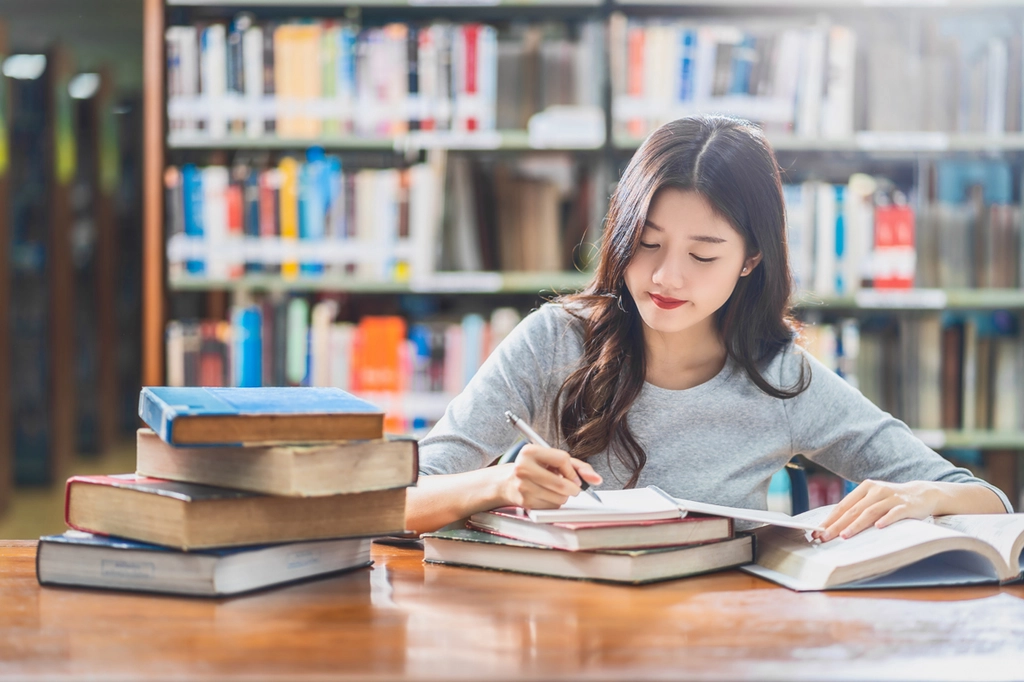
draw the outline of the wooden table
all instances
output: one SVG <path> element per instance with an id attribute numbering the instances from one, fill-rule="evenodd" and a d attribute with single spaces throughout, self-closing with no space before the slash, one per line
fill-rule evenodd
<path id="1" fill-rule="evenodd" d="M 0 679 L 81 679 L 268 680 L 389 679 L 446 680 L 578 679 L 597 680 L 684 679 L 703 680 L 1024 679 L 1024 586 L 798 594 L 736 571 L 639 587 L 614 586 L 423 564 L 420 550 L 374 546 L 374 568 L 231 599 L 176 598 L 80 589 L 39 587 L 34 576 L 35 543 L 0 543 Z"/>

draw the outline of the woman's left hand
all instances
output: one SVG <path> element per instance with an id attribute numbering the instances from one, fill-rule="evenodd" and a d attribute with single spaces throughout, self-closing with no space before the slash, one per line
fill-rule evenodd
<path id="1" fill-rule="evenodd" d="M 824 531 L 816 531 L 813 536 L 822 542 L 826 542 L 837 537 L 848 538 L 872 526 L 882 528 L 902 519 L 910 518 L 923 519 L 935 513 L 938 497 L 935 484 L 922 481 L 903 483 L 893 483 L 871 480 L 865 480 L 836 505 L 823 523 Z"/>

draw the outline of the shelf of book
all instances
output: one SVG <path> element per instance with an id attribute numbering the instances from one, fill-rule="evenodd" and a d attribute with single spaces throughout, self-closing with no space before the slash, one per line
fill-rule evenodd
<path id="1" fill-rule="evenodd" d="M 468 8 L 491 7 L 600 7 L 604 5 L 604 0 L 426 0 L 364 0 L 348 3 L 337 0 L 167 0 L 167 6 L 184 7 L 252 8 L 259 7 L 278 8 L 297 7 L 313 9 L 319 8 L 364 7 L 400 8 L 405 7 L 439 7 Z"/>
<path id="2" fill-rule="evenodd" d="M 902 290 L 862 289 L 851 296 L 822 296 L 809 292 L 801 292 L 794 298 L 794 306 L 806 310 L 902 310 L 906 311 L 923 310 L 979 310 L 1024 309 L 1024 289 L 1015 288 L 997 289 L 993 288 L 975 289 L 919 289 Z"/>
<path id="3" fill-rule="evenodd" d="M 173 132 L 168 136 L 167 147 L 173 150 L 234 150 L 247 151 L 251 150 L 268 151 L 302 150 L 315 146 L 331 151 L 391 151 L 402 152 L 429 149 L 444 149 L 454 151 L 519 151 L 542 150 L 575 151 L 597 150 L 603 148 L 603 143 L 589 145 L 561 144 L 554 140 L 531 140 L 528 131 L 510 130 L 461 133 L 443 131 L 433 132 L 418 132 L 392 137 L 373 137 L 352 135 L 322 136 L 308 138 L 254 137 L 237 136 L 217 137 L 202 134 L 183 132 Z"/>
<path id="4" fill-rule="evenodd" d="M 582 289 L 593 275 L 586 273 L 564 272 L 536 273 L 532 272 L 442 272 L 420 280 L 404 282 L 383 282 L 342 275 L 327 275 L 286 279 L 276 275 L 248 275 L 235 279 L 221 279 L 184 275 L 173 277 L 169 280 L 169 289 L 177 291 L 243 290 L 313 292 L 344 292 L 376 294 L 423 293 L 511 293 L 534 294 L 547 291 L 567 291 Z"/>
<path id="5" fill-rule="evenodd" d="M 920 9 L 932 11 L 945 8 L 953 9 L 1020 8 L 1020 0 L 612 0 L 612 6 L 634 7 L 639 6 L 664 7 L 671 6 L 691 9 L 704 8 L 722 9 L 726 8 L 760 10 L 786 10 L 829 9 L 846 10 L 861 9 L 868 10 L 884 8 L 889 9 Z"/>
<path id="6" fill-rule="evenodd" d="M 788 134 L 767 134 L 774 149 L 779 152 L 802 153 L 829 153 L 836 152 L 887 155 L 907 155 L 916 158 L 922 154 L 935 153 L 1015 153 L 1024 152 L 1024 134 L 1010 133 L 999 135 L 973 134 L 952 134 L 922 131 L 888 132 L 860 131 L 849 137 L 836 138 L 806 137 Z M 633 152 L 646 138 L 620 133 L 613 136 L 615 149 Z M 715 102 L 709 102 L 706 110 L 712 111 L 716 109 Z"/>
<path id="7" fill-rule="evenodd" d="M 920 430 L 915 429 L 914 433 L 920 440 L 933 449 L 967 449 L 990 450 L 1024 450 L 1024 432 L 1018 431 L 976 430 Z"/>

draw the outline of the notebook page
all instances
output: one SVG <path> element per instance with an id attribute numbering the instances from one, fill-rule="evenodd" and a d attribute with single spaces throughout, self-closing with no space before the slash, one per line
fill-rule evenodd
<path id="1" fill-rule="evenodd" d="M 679 517 L 683 515 L 677 505 L 672 501 L 647 488 L 623 490 L 596 491 L 600 498 L 601 502 L 596 501 L 588 495 L 582 493 L 570 498 L 560 508 L 551 510 L 529 510 L 528 515 L 534 522 L 547 523 L 578 521 L 654 520 Z"/>

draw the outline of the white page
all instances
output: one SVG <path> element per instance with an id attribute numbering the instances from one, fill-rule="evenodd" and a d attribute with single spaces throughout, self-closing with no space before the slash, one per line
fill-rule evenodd
<path id="1" fill-rule="evenodd" d="M 1020 543 L 1024 534 L 1024 514 L 979 514 L 977 515 L 953 515 L 936 517 L 933 522 L 937 525 L 973 536 L 990 544 L 998 551 L 1010 567 L 1020 571 L 1019 560 L 1021 549 Z"/>
<path id="2" fill-rule="evenodd" d="M 596 491 L 600 498 L 600 503 L 584 493 L 572 497 L 558 509 L 548 510 L 531 510 L 527 513 L 533 521 L 543 523 L 631 520 L 653 520 L 683 517 L 682 512 L 674 502 L 647 488 L 624 490 Z"/>
<path id="3" fill-rule="evenodd" d="M 824 519 L 824 514 L 819 521 L 818 515 L 793 517 L 784 513 L 733 507 L 698 502 L 674 498 L 655 486 L 649 486 L 648 488 L 673 501 L 682 509 L 687 512 L 729 517 L 735 519 L 805 530 L 821 530 L 820 521 Z"/>

